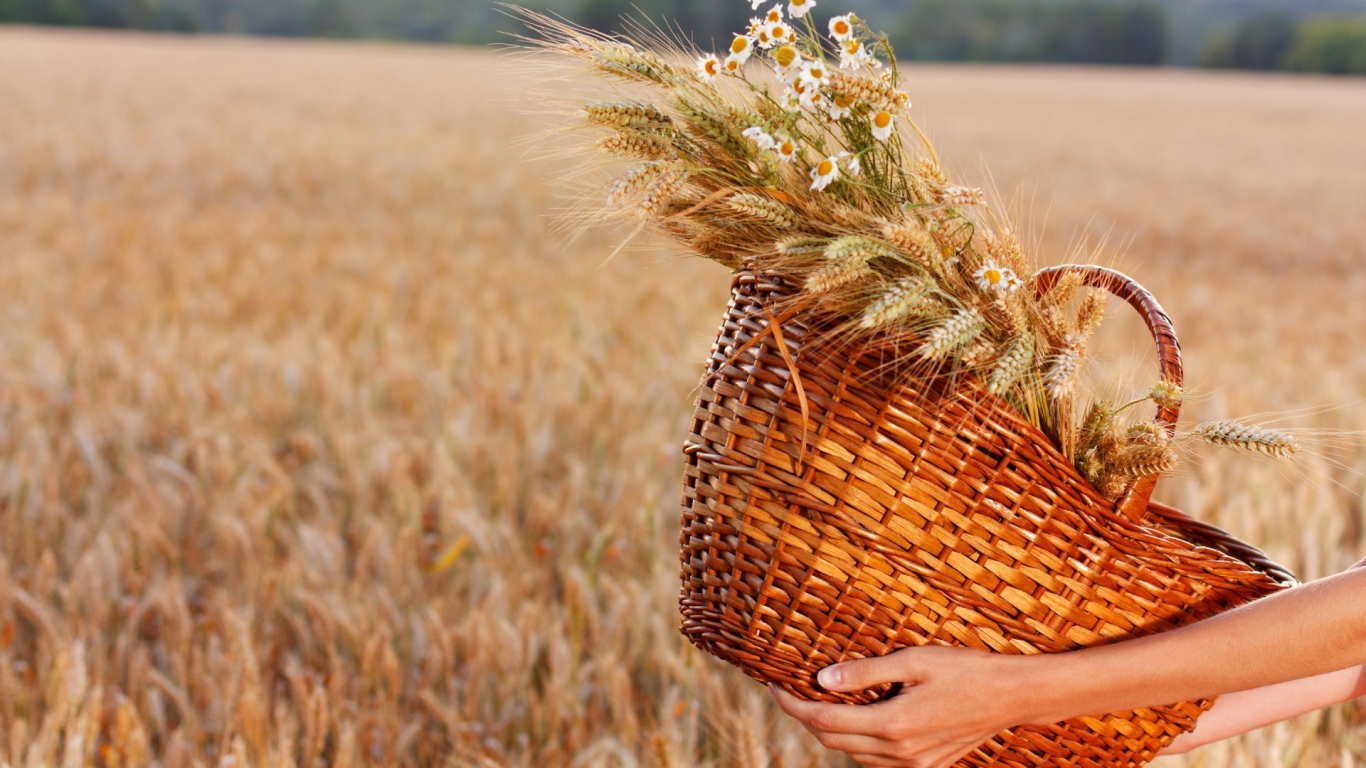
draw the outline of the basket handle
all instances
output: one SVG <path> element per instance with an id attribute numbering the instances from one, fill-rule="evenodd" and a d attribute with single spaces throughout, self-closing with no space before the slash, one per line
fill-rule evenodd
<path id="1" fill-rule="evenodd" d="M 1142 286 L 1119 271 L 1095 265 L 1065 265 L 1039 270 L 1032 279 L 1037 295 L 1045 294 L 1065 274 L 1078 274 L 1085 286 L 1105 290 L 1130 304 L 1143 318 L 1155 341 L 1162 380 L 1181 386 L 1183 382 L 1183 369 L 1180 345 L 1169 317 L 1157 300 Z M 1141 477 L 1117 503 L 1117 509 L 1132 521 L 1139 522 L 1147 512 L 1149 501 L 1157 480 L 1157 476 Z M 1170 436 L 1174 434 L 1179 415 L 1179 405 L 1159 406 L 1155 420 Z"/>

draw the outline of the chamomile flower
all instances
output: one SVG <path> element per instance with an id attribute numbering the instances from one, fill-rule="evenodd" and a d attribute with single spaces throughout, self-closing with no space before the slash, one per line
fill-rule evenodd
<path id="1" fill-rule="evenodd" d="M 722 69 L 726 72 L 732 74 L 738 74 L 743 67 L 744 61 L 743 59 L 732 54 L 725 59 L 722 65 Z"/>
<path id="2" fill-rule="evenodd" d="M 890 137 L 894 129 L 894 117 L 889 111 L 883 110 L 876 113 L 871 120 L 871 130 L 875 138 L 881 141 L 887 141 Z"/>
<path id="3" fill-rule="evenodd" d="M 762 49 L 768 49 L 772 47 L 773 43 L 768 31 L 769 26 L 765 21 L 753 35 L 752 39 L 757 46 Z"/>
<path id="4" fill-rule="evenodd" d="M 1003 294 L 1008 293 L 1019 287 L 1021 281 L 1011 269 L 1002 267 L 989 260 L 972 274 L 977 284 L 983 291 L 992 291 Z"/>
<path id="5" fill-rule="evenodd" d="M 795 111 L 799 109 L 802 103 L 800 93 L 792 87 L 785 88 L 783 96 L 783 102 L 789 111 Z"/>
<path id="6" fill-rule="evenodd" d="M 757 17 L 752 17 L 749 22 L 746 32 L 746 35 L 752 38 L 757 38 L 757 36 L 760 31 L 766 24 L 765 20 Z"/>
<path id="7" fill-rule="evenodd" d="M 747 61 L 753 50 L 754 41 L 748 35 L 737 35 L 732 42 L 729 48 L 730 54 L 738 59 L 741 64 Z"/>
<path id="8" fill-rule="evenodd" d="M 776 148 L 776 143 L 772 136 L 758 126 L 753 126 L 742 132 L 743 136 L 753 141 L 762 150 L 769 150 Z"/>
<path id="9" fill-rule="evenodd" d="M 791 162 L 796 155 L 797 149 L 795 142 L 791 138 L 782 137 L 775 140 L 775 145 L 774 150 L 779 160 L 785 162 Z"/>
<path id="10" fill-rule="evenodd" d="M 859 158 L 846 151 L 842 151 L 836 155 L 837 159 L 844 162 L 847 173 L 851 178 L 859 176 L 862 170 Z"/>
<path id="11" fill-rule="evenodd" d="M 848 97 L 841 93 L 837 93 L 832 96 L 831 102 L 828 107 L 830 119 L 835 120 L 840 120 L 848 117 L 851 113 L 852 103 Z"/>
<path id="12" fill-rule="evenodd" d="M 816 4 L 815 0 L 790 0 L 788 7 L 789 14 L 793 18 L 803 18 Z"/>
<path id="13" fill-rule="evenodd" d="M 777 48 L 773 51 L 772 56 L 778 72 L 780 75 L 785 74 L 802 65 L 803 61 L 802 57 L 798 50 L 793 45 L 784 45 Z"/>
<path id="14" fill-rule="evenodd" d="M 792 28 L 784 22 L 779 21 L 767 24 L 765 28 L 770 46 L 791 43 L 795 41 L 795 34 Z"/>
<path id="15" fill-rule="evenodd" d="M 825 95 L 819 88 L 808 85 L 802 89 L 801 94 L 800 102 L 803 107 L 812 112 L 820 112 L 824 110 L 828 100 Z"/>
<path id="16" fill-rule="evenodd" d="M 765 0 L 751 0 L 751 10 L 758 10 L 759 6 L 762 5 Z"/>
<path id="17" fill-rule="evenodd" d="M 839 176 L 838 158 L 833 156 L 823 160 L 810 170 L 812 181 L 811 190 L 819 191 L 824 189 Z"/>
<path id="18" fill-rule="evenodd" d="M 767 13 L 765 17 L 765 21 L 770 24 L 776 23 L 782 21 L 783 15 L 782 17 L 781 5 L 774 5 Z"/>
<path id="19" fill-rule="evenodd" d="M 842 42 L 850 39 L 854 33 L 851 14 L 844 14 L 830 19 L 828 27 L 830 36 L 836 40 Z"/>
<path id="20" fill-rule="evenodd" d="M 845 69 L 855 68 L 862 64 L 866 63 L 872 59 L 862 41 L 852 38 L 841 44 L 840 68 Z"/>
<path id="21" fill-rule="evenodd" d="M 819 61 L 813 61 L 802 64 L 800 77 L 801 81 L 808 85 L 818 88 L 822 86 L 827 82 L 829 73 L 824 63 Z"/>
<path id="22" fill-rule="evenodd" d="M 710 82 L 721 72 L 721 63 L 715 55 L 709 53 L 697 59 L 697 64 L 699 71 L 699 77 L 704 82 Z"/>

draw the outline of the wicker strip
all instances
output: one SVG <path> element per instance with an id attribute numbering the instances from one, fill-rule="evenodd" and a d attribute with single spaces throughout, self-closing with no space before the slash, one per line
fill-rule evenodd
<path id="1" fill-rule="evenodd" d="M 815 686 L 814 674 L 829 664 L 932 643 L 1022 654 L 1063 651 L 1176 628 L 1292 584 L 1293 577 L 1254 548 L 1166 506 L 1148 502 L 1153 482 L 1141 484 L 1117 502 L 1108 501 L 1031 425 L 972 379 L 909 385 L 892 377 L 884 350 L 804 348 L 811 331 L 798 317 L 773 318 L 773 306 L 794 289 L 775 276 L 740 273 L 700 390 L 686 454 L 681 534 L 682 630 L 694 644 L 759 678 L 812 700 L 870 702 L 888 694 L 889 689 L 834 695 Z M 962 760 L 962 766 L 1140 766 L 1193 725 L 1212 702 L 1206 700 L 1007 730 Z M 1115 271 L 1081 267 L 1085 283 L 1111 290 L 1138 308 L 1154 333 L 1165 377 L 1180 383 L 1180 350 L 1169 320 L 1147 291 Z M 1059 274 L 1047 270 L 1035 278 L 1041 291 Z M 1158 422 L 1175 424 L 1175 410 L 1163 410 Z"/>

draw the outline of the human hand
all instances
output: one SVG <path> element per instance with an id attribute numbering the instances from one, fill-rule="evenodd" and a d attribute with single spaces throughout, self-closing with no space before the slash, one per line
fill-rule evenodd
<path id="1" fill-rule="evenodd" d="M 771 684 L 770 689 L 783 711 L 796 719 L 827 748 L 843 751 L 863 766 L 907 768 L 940 768 L 948 766 L 1000 731 L 1032 720 L 1036 714 L 1027 710 L 1032 697 L 1024 673 L 1025 657 L 992 654 L 971 649 L 933 646 L 905 649 L 889 655 L 841 663 L 822 670 L 817 679 L 824 689 L 839 692 L 859 691 L 885 683 L 902 683 L 902 690 L 889 699 L 866 706 L 805 702 Z"/>

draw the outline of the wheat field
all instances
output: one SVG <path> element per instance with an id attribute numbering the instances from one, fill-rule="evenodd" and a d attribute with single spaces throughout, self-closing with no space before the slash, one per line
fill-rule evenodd
<path id="1" fill-rule="evenodd" d="M 845 766 L 779 713 L 759 685 L 688 646 L 677 630 L 677 504 L 690 398 L 727 295 L 728 274 L 647 238 L 609 259 L 625 231 L 600 227 L 568 240 L 555 226 L 564 162 L 524 159 L 539 124 L 518 94 L 535 80 L 490 52 L 467 49 L 118 35 L 0 28 L 0 751 L 0 766 Z M 1282 423 L 1326 429 L 1366 430 L 1366 300 L 1366 81 L 1165 71 L 919 67 L 910 74 L 914 111 L 954 170 L 997 191 L 1045 263 L 1093 256 L 1130 272 L 1162 298 L 1183 338 L 1191 387 L 1188 420 L 1311 409 Z M 1260 545 L 1307 580 L 1343 569 L 1366 553 L 1365 454 L 1353 444 L 1286 466 L 1202 450 L 1159 488 L 1158 496 Z M 1347 705 L 1161 762 L 1164 767 L 1366 765 L 1366 711 Z M 1140 324 L 1113 305 L 1094 382 L 1145 380 L 1153 368 Z"/>

